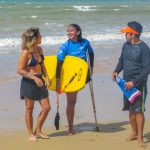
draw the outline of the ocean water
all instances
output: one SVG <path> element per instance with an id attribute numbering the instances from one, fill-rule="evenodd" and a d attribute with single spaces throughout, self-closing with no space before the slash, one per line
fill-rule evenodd
<path id="1" fill-rule="evenodd" d="M 68 25 L 72 23 L 76 23 L 80 25 L 83 33 L 83 37 L 87 38 L 91 43 L 94 49 L 96 55 L 96 60 L 113 57 L 115 58 L 120 55 L 121 47 L 125 39 L 123 35 L 119 32 L 128 22 L 133 20 L 138 21 L 142 24 L 144 28 L 143 33 L 141 38 L 145 41 L 150 45 L 149 39 L 150 37 L 150 22 L 149 18 L 150 10 L 150 0 L 133 0 L 106 0 L 66 0 L 26 0 L 0 0 L 0 64 L 0 81 L 5 80 L 16 79 L 18 76 L 16 72 L 16 67 L 18 60 L 19 54 L 21 50 L 21 41 L 20 37 L 22 32 L 28 28 L 35 26 L 39 27 L 43 38 L 41 46 L 42 46 L 46 55 L 56 54 L 57 51 L 61 43 L 65 42 L 67 39 L 66 31 Z"/>

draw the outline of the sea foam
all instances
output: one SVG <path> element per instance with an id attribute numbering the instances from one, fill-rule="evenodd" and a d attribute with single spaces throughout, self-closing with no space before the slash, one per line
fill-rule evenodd
<path id="1" fill-rule="evenodd" d="M 96 9 L 97 11 L 96 6 L 73 6 L 74 9 L 80 11 L 96 11 Z"/>
<path id="2" fill-rule="evenodd" d="M 110 44 L 119 42 L 125 40 L 124 36 L 122 34 L 118 33 L 111 33 L 101 34 L 103 33 L 99 34 L 98 33 L 96 34 L 88 34 L 84 36 L 83 34 L 83 37 L 87 39 L 91 42 L 95 42 L 99 44 L 107 44 L 111 43 Z M 1 38 L 0 41 L 0 53 L 5 53 L 4 50 L 9 48 L 10 49 L 15 49 L 17 47 L 21 47 L 21 39 L 19 38 Z M 42 37 L 42 45 L 53 45 L 51 46 L 59 45 L 63 43 L 68 39 L 66 35 L 64 36 L 46 36 Z M 142 38 L 150 38 L 150 32 L 146 32 L 142 34 Z"/>

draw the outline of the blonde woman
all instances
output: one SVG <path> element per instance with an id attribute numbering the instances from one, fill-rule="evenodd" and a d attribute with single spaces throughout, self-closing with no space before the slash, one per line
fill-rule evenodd
<path id="1" fill-rule="evenodd" d="M 21 82 L 20 94 L 21 98 L 25 100 L 26 111 L 25 112 L 25 119 L 26 125 L 29 135 L 29 140 L 32 141 L 37 141 L 37 137 L 48 139 L 48 135 L 44 134 L 42 131 L 42 127 L 45 120 L 50 110 L 50 104 L 49 100 L 47 87 L 49 86 L 50 81 L 47 75 L 44 65 L 43 60 L 44 60 L 43 51 L 39 44 L 41 44 L 41 38 L 42 38 L 38 28 L 28 28 L 22 35 L 22 49 L 17 68 L 18 75 L 19 74 L 23 76 Z M 33 129 L 33 119 L 32 115 L 35 101 L 38 101 L 42 109 L 38 117 L 36 125 L 34 132 Z M 42 75 L 44 75 L 46 79 L 45 81 L 43 80 Z"/>

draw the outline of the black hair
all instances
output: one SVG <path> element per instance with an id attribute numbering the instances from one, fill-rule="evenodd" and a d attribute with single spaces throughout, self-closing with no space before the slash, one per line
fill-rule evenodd
<path id="1" fill-rule="evenodd" d="M 142 26 L 139 22 L 133 21 L 129 22 L 128 21 L 128 26 L 135 30 L 135 31 L 139 33 L 140 34 L 136 34 L 135 37 L 139 39 L 142 32 L 143 27 Z"/>
<path id="2" fill-rule="evenodd" d="M 80 33 L 77 38 L 77 41 L 80 42 L 82 41 L 82 31 L 79 25 L 77 24 L 71 24 L 68 26 L 71 26 L 75 28 L 76 30 L 80 32 Z"/>
<path id="3" fill-rule="evenodd" d="M 141 35 L 142 34 L 136 34 L 135 37 L 139 39 Z"/>

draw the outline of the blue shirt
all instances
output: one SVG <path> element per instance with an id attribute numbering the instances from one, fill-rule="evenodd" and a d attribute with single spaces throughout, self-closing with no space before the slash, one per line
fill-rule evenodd
<path id="1" fill-rule="evenodd" d="M 88 51 L 89 55 L 94 55 L 93 50 L 88 40 L 87 40 L 83 38 L 81 42 L 75 42 L 71 40 L 70 39 L 65 42 L 65 43 L 61 45 L 58 52 L 57 57 L 58 60 L 63 61 L 66 55 L 78 57 L 86 61 L 87 61 L 87 57 L 86 54 Z"/>

